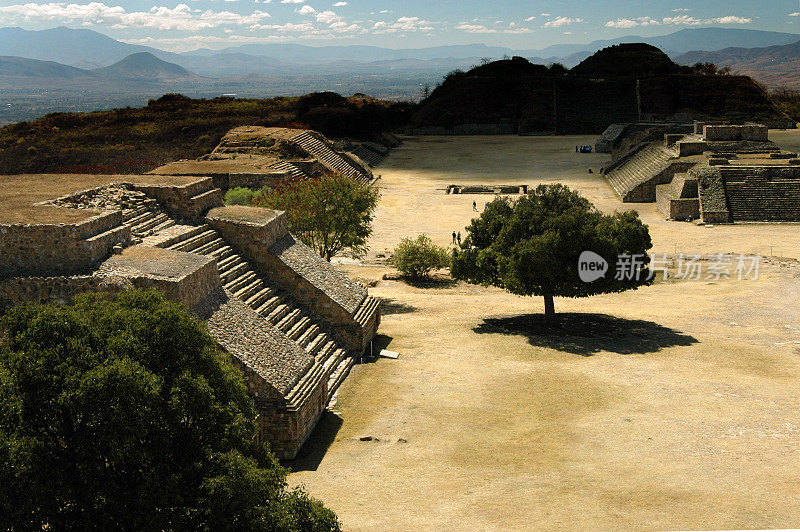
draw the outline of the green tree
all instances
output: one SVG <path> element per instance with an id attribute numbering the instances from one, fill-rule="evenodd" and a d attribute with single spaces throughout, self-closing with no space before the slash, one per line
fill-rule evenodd
<path id="1" fill-rule="evenodd" d="M 453 252 L 452 276 L 472 283 L 498 286 L 518 295 L 543 296 L 545 301 L 545 316 L 552 317 L 555 313 L 553 297 L 584 297 L 602 293 L 617 292 L 635 288 L 649 282 L 648 258 L 644 253 L 652 246 L 647 226 L 642 223 L 635 211 L 603 215 L 589 201 L 562 185 L 541 185 L 531 193 L 513 202 L 506 198 L 499 198 L 488 204 L 484 212 L 467 227 L 468 235 L 460 249 Z M 592 282 L 582 282 L 579 275 L 579 257 L 583 251 L 593 251 L 608 261 L 609 269 L 605 276 Z M 619 256 L 641 256 L 641 275 L 618 278 L 614 272 Z"/>
<path id="2" fill-rule="evenodd" d="M 366 242 L 372 231 L 373 214 L 378 202 L 378 194 L 376 189 L 347 177 L 336 174 L 325 174 L 319 177 L 293 182 L 283 187 L 263 190 L 254 200 L 255 205 L 281 210 L 287 213 L 290 230 L 328 262 L 337 254 L 346 252 L 355 257 L 363 256 L 367 250 Z"/>
<path id="3" fill-rule="evenodd" d="M 445 248 L 435 245 L 427 235 L 421 234 L 415 239 L 405 237 L 395 249 L 391 262 L 403 275 L 413 278 L 423 278 L 428 276 L 432 270 L 450 267 L 450 255 Z"/>
<path id="4" fill-rule="evenodd" d="M 113 298 L 96 295 L 80 296 L 72 306 L 30 305 L 13 308 L 1 320 L 6 336 L 0 355 L 0 529 L 267 530 L 300 530 L 298 523 L 313 523 L 316 530 L 338 530 L 336 516 L 303 493 L 286 491 L 286 472 L 266 447 L 253 442 L 255 409 L 241 380 L 241 376 L 203 328 L 183 307 L 167 302 L 155 291 L 131 291 Z"/>
<path id="5" fill-rule="evenodd" d="M 237 188 L 229 189 L 225 194 L 224 199 L 225 205 L 250 205 L 255 194 L 254 190 L 244 187 L 235 187 Z"/>

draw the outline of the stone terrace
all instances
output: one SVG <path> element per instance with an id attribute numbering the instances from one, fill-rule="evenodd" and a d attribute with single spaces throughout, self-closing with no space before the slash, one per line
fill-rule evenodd
<path id="1" fill-rule="evenodd" d="M 330 399 L 371 341 L 381 320 L 377 300 L 290 235 L 284 213 L 257 208 L 221 206 L 223 192 L 211 176 L 165 176 L 154 174 L 144 176 L 78 175 L 37 175 L 0 177 L 0 309 L 27 301 L 67 303 L 78 293 L 89 291 L 115 292 L 132 287 L 154 288 L 187 307 L 205 322 L 208 330 L 239 369 L 259 409 L 259 438 L 269 441 L 275 453 L 281 458 L 294 458 Z"/>

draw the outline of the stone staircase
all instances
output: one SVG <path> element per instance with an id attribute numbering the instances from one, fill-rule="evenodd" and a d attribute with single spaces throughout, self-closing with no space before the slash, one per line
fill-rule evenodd
<path id="1" fill-rule="evenodd" d="M 281 171 L 288 172 L 293 179 L 302 180 L 308 179 L 309 176 L 302 170 L 296 166 L 288 162 L 284 161 L 280 161 L 269 166 L 273 169 Z"/>
<path id="2" fill-rule="evenodd" d="M 732 221 L 800 221 L 800 171 L 785 171 L 785 169 L 775 168 L 757 171 L 752 168 L 736 167 L 726 167 L 720 169 Z"/>
<path id="3" fill-rule="evenodd" d="M 651 145 L 638 150 L 626 160 L 605 174 L 610 184 L 617 194 L 625 201 L 630 192 L 639 186 L 654 178 L 669 168 L 675 153 L 661 146 Z"/>
<path id="4" fill-rule="evenodd" d="M 136 208 L 123 210 L 123 224 L 129 227 L 133 237 L 143 238 L 157 233 L 163 230 L 176 225 L 176 221 L 159 209 L 155 200 L 148 200 L 145 204 Z"/>
<path id="5" fill-rule="evenodd" d="M 300 380 L 286 399 L 289 405 L 299 405 L 318 379 L 324 377 L 328 379 L 328 394 L 330 399 L 355 363 L 355 359 L 320 323 L 283 289 L 259 273 L 251 264 L 228 245 L 218 232 L 206 225 L 196 226 L 184 226 L 185 230 L 159 243 L 159 247 L 216 258 L 222 284 L 234 297 L 244 302 L 258 314 L 299 346 L 315 357 L 315 367 Z"/>
<path id="6" fill-rule="evenodd" d="M 370 177 L 354 167 L 343 157 L 332 149 L 328 144 L 317 138 L 307 131 L 304 131 L 291 139 L 294 142 L 305 150 L 331 171 L 350 177 L 362 183 L 367 184 L 370 182 Z"/>
<path id="7" fill-rule="evenodd" d="M 380 163 L 386 156 L 377 152 L 364 145 L 360 145 L 351 152 L 365 162 L 371 167 L 373 167 Z"/>

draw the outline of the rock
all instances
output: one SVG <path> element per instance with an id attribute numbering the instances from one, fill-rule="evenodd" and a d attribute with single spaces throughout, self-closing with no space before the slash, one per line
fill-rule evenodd
<path id="1" fill-rule="evenodd" d="M 364 436 L 359 438 L 361 442 L 362 441 L 373 441 L 374 438 L 371 436 Z"/>
<path id="2" fill-rule="evenodd" d="M 400 438 L 396 441 L 398 441 L 398 443 L 407 443 L 407 440 L 404 438 Z"/>
<path id="3" fill-rule="evenodd" d="M 117 244 L 113 246 L 112 251 L 113 254 L 118 255 L 122 254 L 123 250 L 123 246 L 119 244 Z"/>

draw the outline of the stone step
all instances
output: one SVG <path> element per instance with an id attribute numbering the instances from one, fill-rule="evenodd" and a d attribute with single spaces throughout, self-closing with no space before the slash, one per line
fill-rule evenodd
<path id="1" fill-rule="evenodd" d="M 216 231 L 208 229 L 181 242 L 179 242 L 169 247 L 169 249 L 193 253 L 201 247 L 211 241 L 218 237 Z"/>
<path id="2" fill-rule="evenodd" d="M 282 332 L 287 333 L 296 322 L 303 317 L 302 310 L 296 307 L 288 312 L 280 321 L 275 324 L 277 328 L 281 330 Z"/>
<path id="3" fill-rule="evenodd" d="M 224 272 L 220 272 L 220 277 L 224 285 L 229 285 L 230 282 L 240 277 L 249 271 L 248 265 L 246 263 L 242 263 L 238 265 L 231 268 Z"/>

